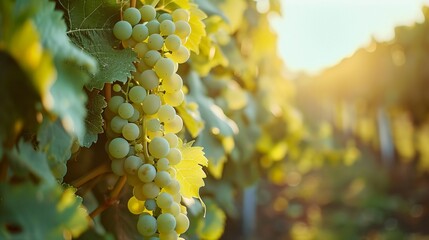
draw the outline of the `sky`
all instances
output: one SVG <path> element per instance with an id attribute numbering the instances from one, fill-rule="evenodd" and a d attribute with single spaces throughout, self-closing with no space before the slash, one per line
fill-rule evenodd
<path id="1" fill-rule="evenodd" d="M 429 0 L 282 0 L 283 17 L 273 19 L 273 27 L 279 34 L 279 52 L 290 71 L 299 71 L 304 70 L 310 73 L 316 73 L 324 68 L 334 65 L 345 57 L 352 55 L 356 49 L 367 46 L 370 42 L 372 36 L 379 41 L 385 41 L 393 38 L 395 25 L 410 25 L 416 21 L 423 21 L 421 10 L 422 5 L 429 5 Z"/>

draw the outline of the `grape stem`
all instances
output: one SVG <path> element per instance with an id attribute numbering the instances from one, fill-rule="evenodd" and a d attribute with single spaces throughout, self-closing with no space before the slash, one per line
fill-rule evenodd
<path id="1" fill-rule="evenodd" d="M 92 170 L 91 172 L 75 180 L 71 183 L 71 185 L 77 188 L 79 188 L 86 183 L 99 176 L 103 174 L 111 172 L 110 164 L 106 163 L 105 163 Z"/>
<path id="2" fill-rule="evenodd" d="M 151 6 L 155 7 L 159 2 L 161 0 L 154 0 L 151 4 Z"/>
<path id="3" fill-rule="evenodd" d="M 146 124 L 146 119 L 143 115 L 142 123 L 143 135 L 142 137 L 143 141 L 143 151 L 146 162 L 149 162 L 149 155 L 147 145 L 148 144 L 147 131 L 145 124 Z"/>
<path id="4" fill-rule="evenodd" d="M 136 0 L 131 0 L 130 3 L 130 7 L 134 7 L 135 9 L 136 5 Z"/>
<path id="5" fill-rule="evenodd" d="M 121 176 L 116 182 L 114 188 L 110 193 L 109 198 L 107 198 L 103 204 L 98 206 L 98 207 L 88 215 L 92 218 L 93 218 L 97 216 L 114 204 L 118 203 L 118 198 L 120 193 L 124 186 L 126 182 L 127 178 L 126 176 Z"/>

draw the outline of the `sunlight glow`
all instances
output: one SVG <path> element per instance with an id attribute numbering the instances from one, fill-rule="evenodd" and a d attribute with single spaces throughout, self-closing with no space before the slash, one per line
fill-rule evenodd
<path id="1" fill-rule="evenodd" d="M 423 15 L 420 8 L 425 4 L 429 6 L 429 0 L 363 0 L 359 1 L 349 0 L 283 0 L 283 18 L 274 17 L 272 23 L 279 35 L 279 52 L 289 69 L 293 71 L 299 71 L 303 70 L 312 73 L 316 73 L 324 68 L 334 65 L 343 58 L 351 55 L 357 48 L 367 46 L 373 36 L 376 40 L 383 41 L 391 39 L 394 34 L 393 30 L 396 25 L 409 25 L 416 21 L 423 21 Z"/>

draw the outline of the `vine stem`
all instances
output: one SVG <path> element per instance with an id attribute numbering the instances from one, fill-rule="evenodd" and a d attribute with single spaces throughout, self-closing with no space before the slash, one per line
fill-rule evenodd
<path id="1" fill-rule="evenodd" d="M 111 172 L 111 169 L 109 164 L 107 163 L 105 163 L 92 170 L 90 173 L 83 176 L 75 180 L 71 183 L 71 185 L 77 188 L 79 188 L 86 183 L 99 176 L 106 173 Z"/>
<path id="2" fill-rule="evenodd" d="M 126 176 L 121 176 L 116 182 L 114 188 L 110 193 L 109 198 L 101 205 L 100 205 L 93 211 L 88 215 L 92 218 L 93 218 L 97 216 L 114 204 L 118 202 L 118 197 L 126 182 L 127 178 Z"/>

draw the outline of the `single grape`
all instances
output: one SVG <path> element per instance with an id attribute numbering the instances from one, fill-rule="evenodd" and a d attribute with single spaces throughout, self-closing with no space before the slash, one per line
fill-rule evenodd
<path id="1" fill-rule="evenodd" d="M 169 160 L 166 158 L 161 158 L 157 161 L 156 166 L 157 170 L 160 171 L 164 171 L 168 170 L 169 166 Z"/>
<path id="2" fill-rule="evenodd" d="M 127 183 L 132 186 L 134 187 L 135 186 L 141 185 L 142 183 L 140 179 L 139 179 L 137 175 L 127 175 Z"/>
<path id="3" fill-rule="evenodd" d="M 123 19 L 128 22 L 132 25 L 135 25 L 140 22 L 141 18 L 141 14 L 139 10 L 133 7 L 129 7 L 131 8 L 127 8 L 123 13 Z"/>
<path id="4" fill-rule="evenodd" d="M 146 126 L 148 130 L 153 132 L 158 131 L 162 130 L 161 129 L 161 125 L 159 119 L 155 118 L 154 118 L 147 120 L 146 125 Z"/>
<path id="5" fill-rule="evenodd" d="M 141 74 L 137 75 L 135 79 L 147 90 L 152 90 L 156 88 L 159 84 L 159 78 L 155 72 L 151 69 L 150 69 L 142 72 Z"/>
<path id="6" fill-rule="evenodd" d="M 154 66 L 154 70 L 159 77 L 165 79 L 163 78 L 168 78 L 172 76 L 174 72 L 174 61 L 168 58 L 161 57 L 156 63 Z"/>
<path id="7" fill-rule="evenodd" d="M 122 20 L 123 21 L 120 21 L 116 22 L 113 28 L 113 33 L 116 38 L 120 40 L 126 40 L 130 38 L 132 34 L 132 27 L 130 23 Z"/>
<path id="8" fill-rule="evenodd" d="M 146 25 L 148 29 L 149 33 L 149 35 L 153 34 L 157 34 L 161 31 L 159 29 L 160 25 L 159 21 L 156 19 L 152 19 L 154 20 L 149 21 Z"/>
<path id="9" fill-rule="evenodd" d="M 135 45 L 134 50 L 137 54 L 139 58 L 143 58 L 145 55 L 149 50 L 148 45 L 147 47 L 147 43 L 143 42 L 140 42 Z"/>
<path id="10" fill-rule="evenodd" d="M 174 198 L 173 201 L 171 205 L 170 206 L 170 207 L 162 209 L 162 213 L 169 213 L 176 217 L 180 212 L 180 204 L 174 201 Z"/>
<path id="11" fill-rule="evenodd" d="M 165 78 L 163 80 L 162 85 L 164 89 L 165 89 L 167 93 L 171 93 L 176 92 L 182 89 L 183 83 L 181 76 L 176 73 L 175 73 L 170 76 L 171 77 Z"/>
<path id="12" fill-rule="evenodd" d="M 140 166 L 137 173 L 140 180 L 145 183 L 148 183 L 153 181 L 156 175 L 156 170 L 154 166 L 150 164 L 144 164 Z"/>
<path id="13" fill-rule="evenodd" d="M 134 108 L 130 103 L 124 102 L 126 103 L 123 103 L 119 106 L 118 111 L 119 116 L 124 119 L 128 119 L 132 117 L 134 113 Z"/>
<path id="14" fill-rule="evenodd" d="M 153 199 L 158 196 L 160 192 L 160 188 L 153 182 L 148 182 L 150 183 L 144 183 L 142 187 L 143 192 L 145 196 L 149 199 Z"/>
<path id="15" fill-rule="evenodd" d="M 174 34 L 171 34 L 166 38 L 164 42 L 167 49 L 171 51 L 178 51 L 181 45 L 182 45 L 182 41 L 181 41 L 180 37 Z"/>
<path id="16" fill-rule="evenodd" d="M 172 178 L 171 180 L 171 175 L 166 171 L 158 171 L 154 180 L 155 184 L 159 187 L 162 188 L 166 186 L 171 183 Z"/>
<path id="17" fill-rule="evenodd" d="M 133 39 L 137 42 L 142 42 L 148 37 L 149 33 L 148 28 L 143 24 L 137 24 L 137 25 L 133 27 L 132 34 Z"/>
<path id="18" fill-rule="evenodd" d="M 137 199 L 141 201 L 145 201 L 147 198 L 143 191 L 142 185 L 140 183 L 139 185 L 135 185 L 133 188 L 133 194 Z"/>
<path id="19" fill-rule="evenodd" d="M 163 13 L 159 15 L 158 18 L 157 18 L 160 23 L 161 23 L 166 20 L 172 20 L 172 18 L 171 14 L 167 13 Z"/>
<path id="20" fill-rule="evenodd" d="M 142 72 L 146 70 L 151 69 L 151 67 L 147 65 L 144 61 L 145 60 L 141 60 L 137 62 L 137 70 L 138 72 Z"/>
<path id="21" fill-rule="evenodd" d="M 140 166 L 141 166 L 143 162 L 141 158 L 136 156 L 130 156 L 126 158 L 124 162 L 124 169 L 126 173 L 133 175 L 135 175 Z"/>
<path id="22" fill-rule="evenodd" d="M 135 86 L 133 87 L 132 87 L 128 94 L 129 99 L 133 102 L 136 103 L 142 103 L 144 99 L 146 96 L 146 89 L 140 86 Z"/>
<path id="23" fill-rule="evenodd" d="M 173 215 L 169 213 L 163 213 L 159 215 L 157 219 L 157 224 L 159 233 L 166 233 L 174 231 L 174 230 L 176 226 L 176 221 Z"/>
<path id="24" fill-rule="evenodd" d="M 170 183 L 170 184 L 165 187 L 164 188 L 165 191 L 171 194 L 174 194 L 179 193 L 180 189 L 180 184 L 176 179 L 172 179 Z"/>
<path id="25" fill-rule="evenodd" d="M 115 138 L 114 140 L 113 138 L 109 144 L 108 148 L 110 155 L 114 157 L 115 158 L 121 158 L 126 157 L 130 149 L 129 144 L 124 138 Z"/>
<path id="26" fill-rule="evenodd" d="M 145 114 L 150 115 L 157 113 L 161 105 L 161 101 L 159 96 L 154 94 L 150 94 L 144 99 L 142 108 Z"/>
<path id="27" fill-rule="evenodd" d="M 161 58 L 161 54 L 158 51 L 154 50 L 150 50 L 145 53 L 143 60 L 148 66 L 153 67 L 157 61 Z"/>
<path id="28" fill-rule="evenodd" d="M 110 122 L 110 128 L 111 128 L 113 132 L 118 133 L 122 133 L 122 129 L 128 122 L 128 121 L 124 119 L 119 116 L 114 116 Z"/>
<path id="29" fill-rule="evenodd" d="M 134 113 L 132 117 L 127 120 L 130 122 L 136 122 L 140 119 L 141 115 L 140 117 L 140 111 L 137 109 L 141 107 L 138 104 L 137 106 L 133 106 L 134 108 Z"/>
<path id="30" fill-rule="evenodd" d="M 159 239 L 166 240 L 184 240 L 180 238 L 179 238 L 177 233 L 174 231 L 169 231 L 171 232 L 167 232 L 161 233 L 159 235 Z"/>
<path id="31" fill-rule="evenodd" d="M 175 31 L 175 23 L 173 21 L 169 20 L 164 20 L 164 21 L 160 23 L 160 34 L 163 36 L 167 36 L 173 34 Z"/>
<path id="32" fill-rule="evenodd" d="M 176 22 L 182 20 L 188 22 L 190 18 L 190 14 L 189 13 L 186 9 L 179 8 L 175 10 L 174 10 L 171 15 L 172 15 L 172 20 Z"/>
<path id="33" fill-rule="evenodd" d="M 114 92 L 120 92 L 122 89 L 122 87 L 118 84 L 114 84 L 112 88 Z"/>
<path id="34" fill-rule="evenodd" d="M 122 134 L 124 138 L 130 141 L 136 140 L 139 136 L 140 134 L 140 130 L 137 124 L 133 123 L 128 123 L 124 125 L 122 129 Z"/>
<path id="35" fill-rule="evenodd" d="M 171 177 L 172 179 L 176 178 L 177 172 L 177 170 L 173 167 L 169 167 L 169 169 L 167 171 Z"/>
<path id="36" fill-rule="evenodd" d="M 185 46 L 181 45 L 178 49 L 178 50 L 172 52 L 169 56 L 172 60 L 177 62 L 180 63 L 184 63 L 188 60 L 190 56 L 190 52 L 189 51 Z"/>
<path id="37" fill-rule="evenodd" d="M 167 132 L 177 133 L 180 132 L 183 127 L 183 121 L 181 117 L 177 115 L 173 118 L 173 120 L 172 121 L 164 123 L 164 130 Z"/>
<path id="38" fill-rule="evenodd" d="M 125 174 L 124 165 L 124 159 L 115 159 L 111 161 L 111 168 L 113 173 L 118 176 L 123 176 Z"/>
<path id="39" fill-rule="evenodd" d="M 175 165 L 179 163 L 182 159 L 182 155 L 180 150 L 177 148 L 170 148 L 170 150 L 166 157 L 169 161 L 170 166 L 171 165 Z"/>
<path id="40" fill-rule="evenodd" d="M 168 92 L 164 94 L 163 98 L 166 104 L 168 104 L 174 107 L 181 105 L 184 100 L 184 94 L 182 90 L 179 90 L 175 92 Z"/>
<path id="41" fill-rule="evenodd" d="M 162 47 L 164 43 L 164 41 L 163 37 L 159 34 L 155 33 L 155 34 L 150 35 L 148 39 L 147 46 L 148 44 L 149 49 L 154 50 L 160 50 Z"/>
<path id="42" fill-rule="evenodd" d="M 138 219 L 137 224 L 137 229 L 140 234 L 147 237 L 152 236 L 157 230 L 157 220 L 152 216 L 148 214 L 141 214 Z"/>
<path id="43" fill-rule="evenodd" d="M 174 148 L 177 147 L 178 143 L 178 139 L 177 135 L 171 132 L 164 134 L 164 138 L 168 141 L 170 148 Z"/>
<path id="44" fill-rule="evenodd" d="M 152 140 L 149 144 L 148 150 L 149 148 L 149 153 L 156 158 L 162 158 L 166 156 L 169 153 L 170 149 L 169 144 L 165 138 L 161 137 L 156 137 L 152 139 Z"/>
<path id="45" fill-rule="evenodd" d="M 145 210 L 145 206 L 143 201 L 138 200 L 135 196 L 132 196 L 128 201 L 127 205 L 129 210 L 132 214 L 140 214 Z"/>
<path id="46" fill-rule="evenodd" d="M 161 192 L 156 199 L 156 203 L 160 209 L 166 209 L 170 207 L 173 202 L 173 198 L 170 193 L 165 192 Z"/>
<path id="47" fill-rule="evenodd" d="M 123 47 L 126 48 L 134 48 L 137 43 L 132 37 L 131 38 L 124 40 L 121 41 Z"/>
<path id="48" fill-rule="evenodd" d="M 176 224 L 176 226 L 175 231 L 179 234 L 181 234 L 187 231 L 189 227 L 190 223 L 188 218 L 185 214 L 181 213 L 179 213 L 179 214 L 175 216 Z"/>
<path id="49" fill-rule="evenodd" d="M 191 32 L 191 28 L 188 22 L 183 20 L 178 20 L 180 21 L 175 21 L 175 34 L 179 36 L 180 38 L 185 39 L 189 36 Z"/>
<path id="50" fill-rule="evenodd" d="M 176 113 L 175 109 L 172 106 L 165 104 L 163 105 L 162 105 L 158 111 L 157 115 L 160 121 L 163 122 L 167 122 L 172 120 L 176 114 Z"/>
<path id="51" fill-rule="evenodd" d="M 156 16 L 156 11 L 154 7 L 150 5 L 143 5 L 139 10 L 141 14 L 141 18 L 143 22 L 146 22 L 151 20 L 155 18 Z"/>
<path id="52" fill-rule="evenodd" d="M 117 113 L 120 105 L 125 102 L 125 99 L 121 96 L 114 96 L 109 100 L 108 105 L 109 110 L 113 112 L 113 113 Z"/>

